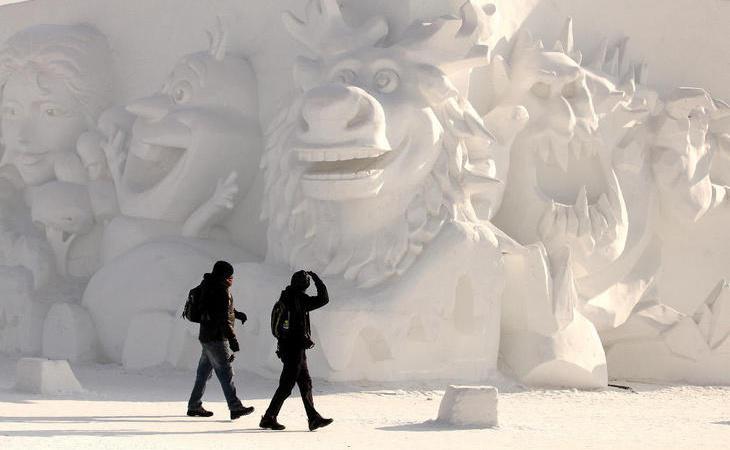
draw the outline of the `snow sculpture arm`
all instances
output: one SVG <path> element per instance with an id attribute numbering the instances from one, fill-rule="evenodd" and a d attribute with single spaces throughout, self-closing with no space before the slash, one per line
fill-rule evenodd
<path id="1" fill-rule="evenodd" d="M 182 236 L 193 237 L 206 237 L 211 227 L 217 224 L 224 218 L 226 214 L 232 210 L 235 204 L 235 200 L 239 190 L 237 181 L 237 172 L 231 172 L 227 178 L 218 181 L 214 194 L 189 217 L 183 225 L 182 232 Z"/>

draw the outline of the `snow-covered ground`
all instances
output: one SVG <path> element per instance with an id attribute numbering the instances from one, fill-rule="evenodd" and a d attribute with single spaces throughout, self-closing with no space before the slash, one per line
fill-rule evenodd
<path id="1" fill-rule="evenodd" d="M 353 448 L 403 449 L 450 448 L 609 448 L 613 449 L 728 448 L 730 441 L 730 387 L 666 386 L 630 383 L 638 393 L 612 389 L 598 392 L 523 390 L 502 382 L 499 403 L 499 427 L 485 430 L 455 430 L 434 422 L 446 383 L 412 384 L 406 388 L 380 385 L 328 383 L 315 379 L 315 402 L 322 414 L 336 418 L 332 426 L 313 433 L 308 432 L 298 391 L 284 406 L 279 420 L 288 427 L 284 432 L 258 430 L 258 420 L 274 388 L 274 382 L 246 373 L 236 373 L 237 387 L 245 403 L 257 407 L 254 415 L 231 422 L 217 380 L 210 381 L 205 406 L 216 414 L 208 419 L 188 418 L 185 414 L 187 397 L 193 381 L 193 374 L 170 370 L 160 370 L 138 373 L 127 372 L 115 365 L 78 366 L 73 369 L 87 392 L 79 396 L 47 398 L 12 391 L 16 359 L 0 357 L 0 449 L 113 448 L 125 449 L 244 448 L 262 449 Z"/>

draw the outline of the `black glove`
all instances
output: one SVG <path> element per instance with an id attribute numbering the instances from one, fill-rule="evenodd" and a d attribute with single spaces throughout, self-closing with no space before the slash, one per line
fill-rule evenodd
<path id="1" fill-rule="evenodd" d="M 228 362 L 231 363 L 233 362 L 235 358 L 235 354 L 231 354 L 229 358 L 228 357 Z"/>
<path id="2" fill-rule="evenodd" d="M 243 312 L 238 311 L 234 311 L 235 319 L 237 319 L 241 321 L 242 325 L 247 321 L 247 315 Z"/>
<path id="3" fill-rule="evenodd" d="M 239 344 L 236 338 L 232 338 L 230 339 L 229 340 L 229 345 L 232 352 L 237 352 L 241 349 L 240 348 Z"/>

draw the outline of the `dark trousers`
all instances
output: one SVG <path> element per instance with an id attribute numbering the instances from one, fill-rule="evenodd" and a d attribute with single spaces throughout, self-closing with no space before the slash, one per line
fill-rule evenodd
<path id="1" fill-rule="evenodd" d="M 303 349 L 282 349 L 280 353 L 283 366 L 278 387 L 274 395 L 266 412 L 266 416 L 271 417 L 276 417 L 279 413 L 284 401 L 290 396 L 295 384 L 298 385 L 306 413 L 309 420 L 320 417 L 314 406 L 312 391 L 312 381 L 308 371 L 306 356 L 306 351 Z"/>
<path id="2" fill-rule="evenodd" d="M 211 342 L 201 342 L 202 347 L 202 351 L 197 370 L 196 379 L 188 404 L 188 409 L 198 409 L 202 407 L 202 399 L 206 386 L 207 382 L 211 377 L 214 370 L 220 383 L 228 405 L 230 410 L 239 410 L 243 408 L 240 400 L 237 396 L 235 385 L 233 379 L 234 372 L 229 361 L 230 354 L 231 354 L 227 341 L 213 341 Z"/>

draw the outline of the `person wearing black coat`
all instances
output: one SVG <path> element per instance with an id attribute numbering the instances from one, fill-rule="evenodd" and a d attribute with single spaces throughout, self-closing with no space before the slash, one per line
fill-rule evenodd
<path id="1" fill-rule="evenodd" d="M 315 346 L 312 341 L 309 317 L 308 313 L 325 305 L 329 302 L 327 288 L 317 274 L 300 270 L 293 274 L 290 285 L 281 293 L 280 301 L 284 304 L 287 312 L 288 322 L 286 331 L 279 336 L 277 353 L 283 364 L 279 385 L 266 412 L 262 417 L 260 423 L 261 428 L 277 430 L 283 430 L 285 426 L 277 422 L 277 416 L 284 402 L 290 395 L 294 385 L 298 384 L 306 413 L 310 431 L 329 425 L 334 419 L 324 418 L 315 410 L 312 392 L 312 381 L 307 367 L 306 350 Z M 305 293 L 310 284 L 310 279 L 314 281 L 317 293 L 314 297 L 310 296 Z"/>
<path id="2" fill-rule="evenodd" d="M 252 413 L 254 407 L 244 407 L 237 395 L 233 377 L 234 373 L 231 364 L 234 358 L 234 352 L 241 350 L 234 331 L 234 320 L 239 319 L 243 325 L 247 319 L 245 313 L 236 311 L 233 306 L 233 300 L 229 290 L 233 280 L 233 267 L 227 261 L 217 261 L 214 266 L 212 272 L 205 274 L 201 283 L 200 301 L 202 310 L 199 334 L 202 350 L 197 370 L 196 379 L 188 404 L 187 416 L 211 417 L 213 413 L 204 409 L 202 405 L 202 398 L 208 381 L 214 370 L 222 388 L 230 411 L 231 420 Z"/>

